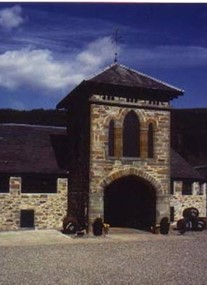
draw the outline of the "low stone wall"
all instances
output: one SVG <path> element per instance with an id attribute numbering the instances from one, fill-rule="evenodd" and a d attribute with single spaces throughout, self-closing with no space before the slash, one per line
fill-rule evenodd
<path id="1" fill-rule="evenodd" d="M 68 182 L 68 178 L 57 178 L 57 193 L 51 194 L 29 194 L 21 193 L 21 177 L 10 177 L 10 189 L 9 193 L 0 193 L 0 230 L 18 230 L 20 227 L 20 216 L 21 210 L 34 210 L 34 224 L 35 228 L 39 229 L 48 228 L 57 228 L 57 229 L 62 227 L 62 221 L 67 212 L 67 204 Z"/>
<path id="2" fill-rule="evenodd" d="M 192 183 L 192 195 L 182 195 L 182 181 L 174 181 L 174 195 L 170 195 L 170 206 L 175 208 L 174 209 L 174 220 L 176 221 L 182 218 L 183 218 L 183 210 L 189 207 L 194 207 L 198 209 L 200 214 L 198 215 L 201 217 L 206 217 L 206 185 L 205 183 L 199 187 L 199 183 L 196 182 Z"/>

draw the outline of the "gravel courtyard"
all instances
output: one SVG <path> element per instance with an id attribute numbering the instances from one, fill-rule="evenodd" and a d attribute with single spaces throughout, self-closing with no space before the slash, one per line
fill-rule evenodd
<path id="1" fill-rule="evenodd" d="M 52 231 L 50 232 L 40 232 L 40 239 L 33 237 L 39 233 L 30 233 L 31 238 L 30 242 L 25 238 L 27 234 L 15 233 L 0 233 L 0 285 L 10 285 L 14 284 L 23 285 L 35 284 L 42 285 L 97 285 L 101 284 L 106 285 L 143 285 L 147 284 L 152 285 L 185 285 L 207 285 L 207 231 L 201 232 L 189 232 L 184 235 L 178 235 L 176 232 L 167 236 L 139 233 L 127 234 L 112 234 L 106 237 L 76 238 L 67 237 L 58 232 Z"/>

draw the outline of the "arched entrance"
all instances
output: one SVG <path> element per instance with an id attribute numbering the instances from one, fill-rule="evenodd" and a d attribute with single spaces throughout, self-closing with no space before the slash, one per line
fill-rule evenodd
<path id="1" fill-rule="evenodd" d="M 144 179 L 134 175 L 130 175 L 118 179 L 109 184 L 105 189 L 104 194 L 104 219 L 105 223 L 109 223 L 113 227 L 129 227 L 146 230 L 150 230 L 150 227 L 155 224 L 156 218 L 156 191 L 152 184 Z"/>

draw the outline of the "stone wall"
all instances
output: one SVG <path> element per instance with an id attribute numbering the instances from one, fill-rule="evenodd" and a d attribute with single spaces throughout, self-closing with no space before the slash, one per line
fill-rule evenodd
<path id="1" fill-rule="evenodd" d="M 173 181 L 173 187 L 174 193 L 170 198 L 170 207 L 174 207 L 174 221 L 176 221 L 182 218 L 183 218 L 183 210 L 189 207 L 194 207 L 198 209 L 201 217 L 206 217 L 206 183 L 201 184 L 201 185 L 197 182 L 193 182 L 192 185 L 192 195 L 182 195 L 182 186 L 183 182 L 181 181 Z"/>
<path id="2" fill-rule="evenodd" d="M 116 179 L 126 175 L 137 175 L 150 182 L 155 187 L 157 195 L 157 222 L 164 216 L 169 216 L 169 201 L 170 171 L 169 167 L 170 155 L 170 111 L 166 108 L 139 108 L 135 103 L 122 106 L 113 102 L 109 105 L 93 102 L 93 97 L 91 100 L 91 126 L 90 149 L 90 175 L 89 220 L 90 224 L 98 216 L 104 217 L 104 209 L 103 200 L 105 187 Z M 127 158 L 122 156 L 122 140 L 123 122 L 126 114 L 132 110 L 137 114 L 140 124 L 140 133 L 141 155 L 137 158 Z M 108 157 L 108 137 L 109 123 L 112 118 L 115 122 L 115 150 L 115 157 Z M 147 158 L 146 144 L 147 138 L 147 128 L 149 123 L 153 123 L 154 129 L 154 158 Z"/>
<path id="3" fill-rule="evenodd" d="M 62 227 L 62 221 L 67 212 L 67 204 L 68 182 L 68 178 L 57 178 L 57 193 L 51 194 L 29 194 L 21 193 L 21 177 L 10 177 L 10 189 L 9 193 L 0 193 L 0 230 L 18 230 L 20 227 L 20 214 L 21 210 L 34 210 L 34 220 L 35 228 L 39 229 L 50 228 L 56 228 L 58 229 Z"/>

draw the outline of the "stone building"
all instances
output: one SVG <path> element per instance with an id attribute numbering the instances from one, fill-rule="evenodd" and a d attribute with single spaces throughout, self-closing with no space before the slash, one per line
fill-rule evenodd
<path id="1" fill-rule="evenodd" d="M 65 145 L 65 128 L 60 128 L 26 125 L 4 124 L 0 124 L 0 230 L 16 230 L 22 228 L 35 228 L 39 229 L 48 228 L 62 228 L 62 221 L 67 212 L 68 173 L 64 161 Z"/>
<path id="2" fill-rule="evenodd" d="M 175 217 L 176 219 L 181 216 L 182 209 L 188 206 L 192 206 L 193 205 L 198 208 L 200 212 L 200 216 L 206 217 L 206 195 L 207 169 L 206 165 L 207 159 L 207 147 L 206 149 L 207 141 L 207 108 L 194 108 L 192 109 L 173 109 L 171 113 L 171 147 L 177 151 L 182 157 L 179 158 L 177 153 L 175 158 L 172 152 L 171 167 L 171 176 L 174 181 L 174 190 L 172 186 L 173 201 Z M 179 163 L 175 161 L 179 159 Z"/>
<path id="3" fill-rule="evenodd" d="M 99 74 L 88 80 L 85 80 L 79 85 L 58 104 L 56 108 L 67 109 L 68 119 L 69 151 L 68 155 L 69 167 L 69 200 L 68 208 L 70 215 L 77 215 L 79 220 L 89 221 L 90 226 L 96 217 L 102 217 L 104 221 L 114 226 L 126 226 L 147 229 L 152 225 L 159 222 L 164 215 L 170 218 L 170 101 L 183 94 L 183 91 L 160 81 L 118 64 L 113 64 Z"/>
<path id="4" fill-rule="evenodd" d="M 160 222 L 161 218 L 167 216 L 172 222 L 181 218 L 183 209 L 192 206 L 197 207 L 201 216 L 206 217 L 206 179 L 206 164 L 200 169 L 195 169 L 175 151 L 170 148 L 170 126 L 171 110 L 170 101 L 183 95 L 183 91 L 153 78 L 118 64 L 113 64 L 94 77 L 81 83 L 56 106 L 60 109 L 65 109 L 67 113 L 67 128 L 10 124 L 0 124 L 0 230 L 16 230 L 22 228 L 53 228 L 60 229 L 65 215 L 76 217 L 79 223 L 89 225 L 89 230 L 95 218 L 102 217 L 104 221 L 112 226 L 127 227 L 133 227 L 147 230 L 153 225 Z"/>
<path id="5" fill-rule="evenodd" d="M 196 207 L 199 211 L 201 217 L 206 217 L 206 180 L 205 176 L 200 173 L 194 168 L 182 157 L 178 153 L 171 149 L 171 177 L 170 200 L 171 222 L 176 221 L 182 218 L 182 214 L 184 209 L 190 207 Z"/>

